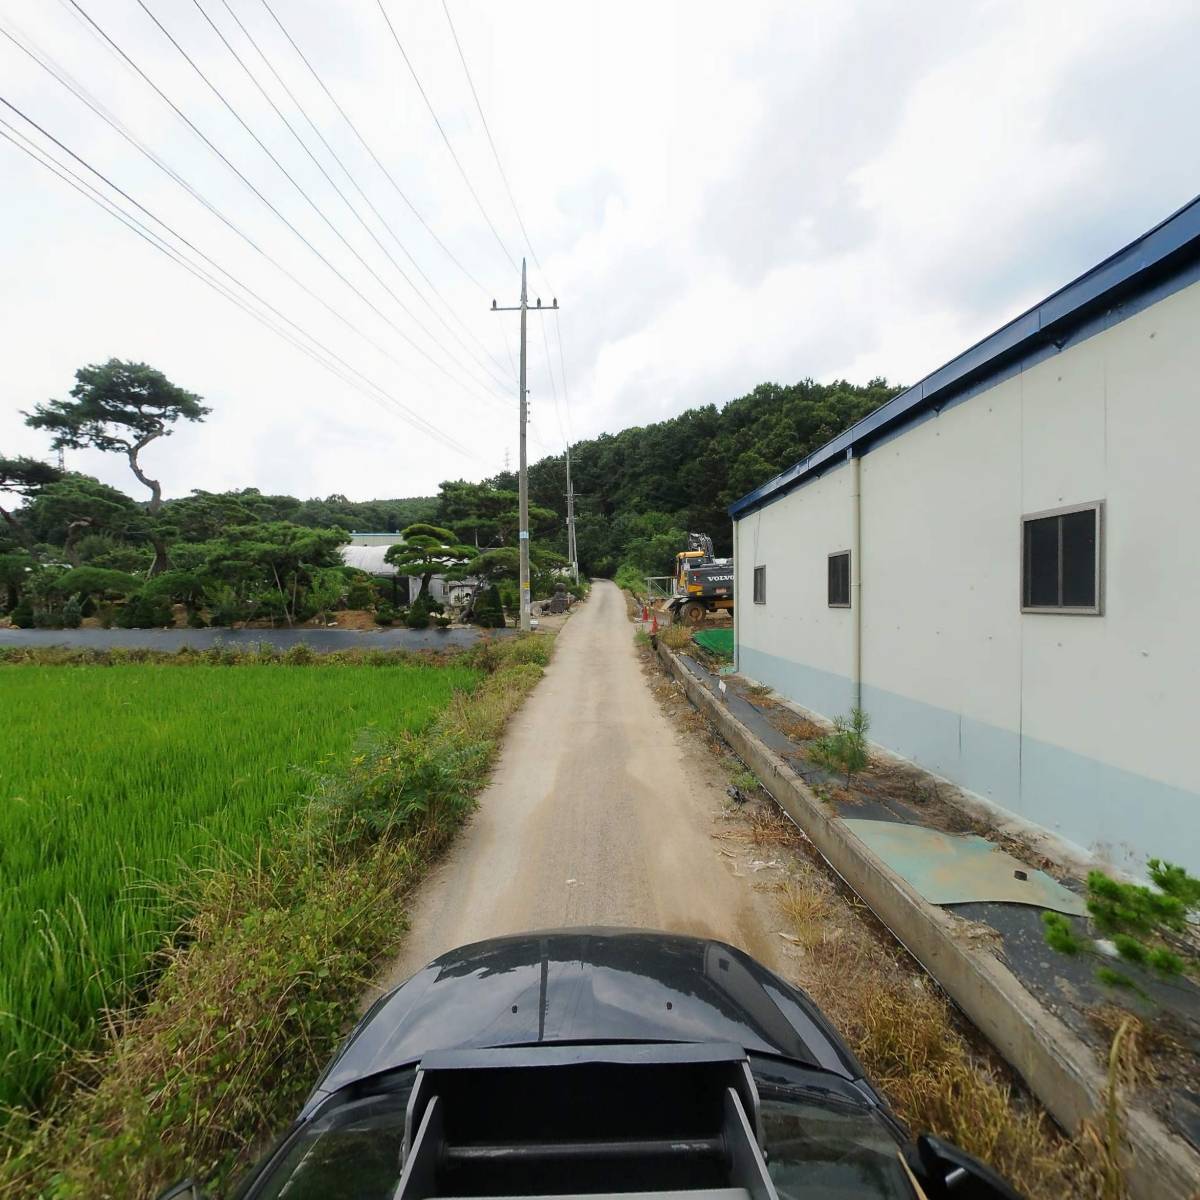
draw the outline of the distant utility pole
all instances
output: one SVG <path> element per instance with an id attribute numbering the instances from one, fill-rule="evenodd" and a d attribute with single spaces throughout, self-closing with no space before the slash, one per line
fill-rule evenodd
<path id="1" fill-rule="evenodd" d="M 576 536 L 574 506 L 575 495 L 573 489 L 571 474 L 571 448 L 568 440 L 566 449 L 567 515 L 568 539 L 568 556 L 574 581 L 577 585 L 579 581 L 579 569 Z"/>
<path id="2" fill-rule="evenodd" d="M 493 299 L 492 310 L 497 312 L 520 311 L 519 405 L 519 495 L 520 629 L 529 632 L 531 625 L 530 598 L 530 578 L 527 449 L 527 292 L 526 263 L 523 258 L 522 268 L 520 302 L 519 306 L 501 307 Z M 551 306 L 544 310 L 539 297 L 535 308 L 540 311 L 558 310 L 557 298 L 553 299 Z"/>

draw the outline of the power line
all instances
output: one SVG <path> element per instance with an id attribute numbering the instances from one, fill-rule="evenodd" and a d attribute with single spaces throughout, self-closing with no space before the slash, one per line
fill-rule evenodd
<path id="1" fill-rule="evenodd" d="M 110 126 L 116 132 L 184 190 L 236 235 L 295 285 L 369 345 L 405 371 L 412 371 L 409 366 L 368 334 L 278 261 L 167 163 L 129 131 L 127 127 L 101 104 L 44 51 L 39 48 L 37 53 L 21 43 L 6 29 L 0 27 L 0 32 Z"/>
<path id="2" fill-rule="evenodd" d="M 517 265 L 486 210 L 456 152 L 411 62 L 384 6 L 382 0 L 375 0 L 400 53 L 461 176 L 472 197 L 506 259 L 516 271 Z"/>
<path id="3" fill-rule="evenodd" d="M 491 375 L 490 369 L 478 359 L 440 314 L 433 309 L 404 269 L 328 172 L 256 76 L 198 0 L 192 0 L 194 6 L 286 128 L 317 169 L 417 297 L 438 319 L 464 350 L 488 377 L 489 381 L 503 388 L 508 386 L 508 381 Z M 388 287 L 389 293 L 425 334 L 448 357 L 453 358 L 452 353 L 441 342 Z"/>
<path id="4" fill-rule="evenodd" d="M 555 318 L 556 338 L 557 342 L 564 401 L 564 409 L 568 438 L 573 441 L 570 419 L 570 410 L 567 380 L 565 369 L 563 346 L 561 335 L 561 329 L 558 316 L 556 311 Z"/>
<path id="5" fill-rule="evenodd" d="M 442 0 L 442 7 L 475 105 L 511 206 L 529 252 L 543 279 L 553 294 L 557 293 L 538 257 L 521 214 L 507 173 L 502 162 L 459 38 L 450 13 L 447 0 Z M 569 402 L 559 318 L 555 311 L 555 328 L 558 348 L 564 410 L 566 414 L 567 431 L 562 431 L 563 417 L 559 416 L 559 424 L 569 451 Z M 549 361 L 549 352 L 547 348 L 547 365 L 553 379 L 553 368 Z M 557 412 L 557 392 L 555 400 Z"/>
<path id="6" fill-rule="evenodd" d="M 353 173 L 326 138 L 303 104 L 289 86 L 273 62 L 227 0 L 220 0 L 223 6 L 279 85 L 292 102 L 306 123 L 381 224 L 433 294 L 464 331 L 503 373 L 504 368 L 456 312 L 404 243 L 391 224 L 376 206 Z M 511 372 L 515 378 L 515 368 Z"/>
<path id="7" fill-rule="evenodd" d="M 500 175 L 525 242 L 535 263 L 543 277 L 549 283 L 535 251 L 520 213 L 507 175 L 502 164 L 501 160 L 474 83 L 446 1 L 442 0 L 442 6 L 477 110 Z"/>
<path id="8" fill-rule="evenodd" d="M 224 274 L 267 309 L 311 341 L 319 352 L 275 325 L 229 289 L 184 256 L 142 222 L 121 209 L 70 168 L 54 160 L 1 116 L 0 125 L 11 132 L 0 135 L 119 221 L 137 235 L 295 347 L 299 349 L 346 383 L 381 404 L 381 396 L 395 408 L 406 422 L 452 449 L 470 456 L 470 451 L 411 410 L 379 385 L 360 372 L 223 268 L 194 247 L 173 229 L 4 98 L 0 97 L 2 103 L 111 188 Z M 348 375 L 329 364 L 321 353 L 343 366 Z M 349 375 L 359 377 L 372 391 L 355 382 Z"/>
<path id="9" fill-rule="evenodd" d="M 143 0 L 136 0 L 139 6 L 227 110 L 337 238 L 407 315 L 416 321 L 415 317 L 404 303 L 368 262 L 348 240 L 242 117 L 237 110 L 214 84 Z M 338 275 L 399 335 L 448 378 L 453 378 L 444 366 L 393 321 L 359 289 L 338 270 Z M 319 257 L 332 267 L 323 254 Z M 308 240 L 304 239 L 308 247 L 315 249 Z M 70 1 L 78 7 L 77 0 Z"/>
<path id="10" fill-rule="evenodd" d="M 410 211 L 426 230 L 432 239 L 464 276 L 485 296 L 489 294 L 487 290 L 441 239 L 414 205 L 326 84 L 321 76 L 266 0 L 259 0 L 288 42 L 364 149 Z"/>

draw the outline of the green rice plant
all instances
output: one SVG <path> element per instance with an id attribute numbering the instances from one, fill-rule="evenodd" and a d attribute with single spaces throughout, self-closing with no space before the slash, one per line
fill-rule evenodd
<path id="1" fill-rule="evenodd" d="M 0 671 L 4 718 L 0 725 L 0 1030 L 0 1107 L 37 1105 L 64 1053 L 92 1041 L 104 1010 L 124 1006 L 144 988 L 154 957 L 188 915 L 200 874 L 254 855 L 276 819 L 291 816 L 304 804 L 313 776 L 345 762 L 365 729 L 383 735 L 416 734 L 462 690 L 470 690 L 481 675 L 468 666 L 395 666 L 368 671 L 346 666 L 217 665 L 201 660 L 184 670 L 158 665 L 28 666 Z"/>
<path id="2" fill-rule="evenodd" d="M 156 959 L 157 975 L 91 1050 L 69 1056 L 41 1112 L 14 1115 L 0 1135 L 0 1195 L 17 1200 L 78 1200 L 83 1197 L 147 1200 L 184 1175 L 204 1179 L 211 1195 L 227 1195 L 226 1184 L 290 1118 L 360 1009 L 365 984 L 393 954 L 405 928 L 412 887 L 452 837 L 494 762 L 505 723 L 541 678 L 553 636 L 537 635 L 491 646 L 488 672 L 470 691 L 456 690 L 437 716 L 416 733 L 402 727 L 365 736 L 347 766 L 318 773 L 309 802 L 272 824 L 270 838 L 254 855 L 204 871 L 187 922 Z M 363 799 L 377 804 L 368 824 L 359 819 Z M 386 819 L 387 793 L 396 798 L 396 811 Z"/>

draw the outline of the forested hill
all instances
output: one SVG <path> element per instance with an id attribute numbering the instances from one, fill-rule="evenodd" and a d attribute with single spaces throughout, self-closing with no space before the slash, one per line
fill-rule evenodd
<path id="1" fill-rule="evenodd" d="M 668 420 L 576 443 L 572 451 L 572 475 L 577 494 L 577 537 L 582 569 L 591 574 L 613 574 L 624 562 L 640 573 L 666 573 L 685 530 L 708 531 L 719 553 L 730 554 L 732 531 L 726 508 L 733 501 L 811 452 L 902 390 L 878 378 L 861 386 L 842 381 L 823 385 L 807 379 L 789 386 L 767 383 L 719 408 L 711 403 Z M 565 515 L 565 462 L 562 456 L 540 460 L 529 469 L 532 502 Z M 492 482 L 504 488 L 515 487 L 514 477 L 503 476 Z M 554 548 L 565 551 L 565 538 Z"/>

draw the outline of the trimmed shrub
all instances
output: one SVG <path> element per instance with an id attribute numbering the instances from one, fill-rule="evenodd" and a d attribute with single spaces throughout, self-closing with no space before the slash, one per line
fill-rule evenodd
<path id="1" fill-rule="evenodd" d="M 210 625 L 221 627 L 231 626 L 240 621 L 245 620 L 248 614 L 248 608 L 232 588 L 225 586 L 209 596 L 210 608 Z"/>
<path id="2" fill-rule="evenodd" d="M 489 628 L 504 628 L 506 624 L 499 591 L 496 585 L 492 585 L 482 591 L 475 603 L 474 610 L 474 623 L 480 627 Z"/>
<path id="3" fill-rule="evenodd" d="M 28 599 L 22 599 L 11 612 L 10 619 L 13 626 L 26 629 L 34 628 L 34 617 L 32 607 Z"/>
<path id="4" fill-rule="evenodd" d="M 62 612 L 62 626 L 67 629 L 78 629 L 82 623 L 82 608 L 79 596 L 73 595 L 65 602 Z"/>
<path id="5" fill-rule="evenodd" d="M 142 582 L 132 574 L 122 571 L 93 566 L 82 566 L 68 571 L 55 581 L 55 592 L 61 596 L 78 595 L 81 601 L 93 596 L 131 596 L 143 588 Z"/>
<path id="6" fill-rule="evenodd" d="M 383 601 L 378 607 L 374 615 L 375 624 L 382 626 L 391 626 L 394 622 L 396 618 L 396 609 L 389 603 Z"/>
<path id="7" fill-rule="evenodd" d="M 349 610 L 368 610 L 375 607 L 378 599 L 378 589 L 368 580 L 359 580 L 352 581 L 346 595 L 346 605 Z"/>
<path id="8" fill-rule="evenodd" d="M 143 591 L 130 598 L 128 602 L 117 611 L 115 624 L 120 628 L 143 628 L 174 627 L 174 610 L 166 599 Z"/>

